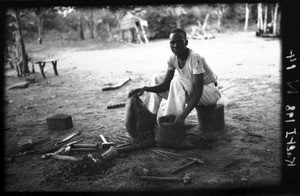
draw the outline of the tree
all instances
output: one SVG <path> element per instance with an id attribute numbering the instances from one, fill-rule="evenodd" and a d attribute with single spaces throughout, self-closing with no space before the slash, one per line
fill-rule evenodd
<path id="1" fill-rule="evenodd" d="M 263 29 L 263 33 L 267 33 L 268 18 L 268 6 L 266 3 L 264 6 L 264 16 Z"/>
<path id="2" fill-rule="evenodd" d="M 90 12 L 91 10 L 90 21 L 90 38 L 93 39 L 94 39 L 94 23 L 93 19 L 94 21 L 93 17 L 94 19 L 93 14 L 93 8 L 91 8 Z"/>
<path id="3" fill-rule="evenodd" d="M 276 3 L 274 13 L 273 28 L 273 34 L 276 35 L 274 36 L 279 35 L 280 25 L 280 20 L 279 7 L 279 3 Z"/>
<path id="4" fill-rule="evenodd" d="M 257 14 L 258 12 L 257 21 L 257 30 L 259 34 L 263 31 L 263 19 L 262 15 L 263 17 L 262 7 L 262 3 L 258 3 L 257 9 L 258 7 L 258 11 Z"/>
<path id="5" fill-rule="evenodd" d="M 247 2 L 245 5 L 245 24 L 244 29 L 245 31 L 248 30 L 248 26 L 249 16 L 249 6 Z"/>
<path id="6" fill-rule="evenodd" d="M 223 21 L 223 16 L 225 12 L 225 5 L 223 4 L 217 4 L 216 6 L 216 10 L 213 12 L 218 15 L 217 24 L 218 32 L 222 32 L 222 26 L 221 28 Z"/>
<path id="7" fill-rule="evenodd" d="M 18 45 L 19 45 L 21 54 L 17 54 L 20 58 L 19 62 L 17 64 L 18 76 L 24 75 L 24 76 L 29 73 L 28 62 L 28 56 L 26 52 L 23 36 L 22 26 L 21 23 L 20 19 L 20 15 L 22 15 L 22 11 L 18 9 L 8 10 L 8 14 L 14 18 L 14 21 L 13 21 L 8 25 L 16 27 L 15 28 L 15 40 Z"/>
<path id="8" fill-rule="evenodd" d="M 35 8 L 37 9 L 33 9 L 34 12 L 37 18 L 38 32 L 38 40 L 39 44 L 42 44 L 42 35 L 41 37 L 42 31 L 43 22 L 42 20 L 42 16 L 45 12 L 46 11 L 40 8 Z"/>
<path id="9" fill-rule="evenodd" d="M 79 10 L 78 21 L 78 29 L 79 37 L 82 41 L 83 40 L 85 39 L 84 35 L 83 22 L 83 14 L 81 10 Z"/>
<path id="10" fill-rule="evenodd" d="M 274 4 L 268 4 L 262 5 L 260 2 L 258 5 L 258 10 L 257 29 L 257 33 L 256 31 L 257 36 L 278 36 L 280 33 L 280 26 L 281 14 L 279 9 L 279 5 L 277 2 L 274 6 Z M 271 15 L 271 19 L 269 19 L 270 17 Z"/>
<path id="11" fill-rule="evenodd" d="M 52 13 L 57 11 L 56 10 L 55 8 L 43 8 L 37 7 L 39 8 L 34 8 L 30 9 L 35 13 L 37 19 L 38 35 L 38 43 L 41 44 L 42 44 L 42 38 L 43 24 L 45 19 L 43 18 L 48 14 L 52 12 Z"/>

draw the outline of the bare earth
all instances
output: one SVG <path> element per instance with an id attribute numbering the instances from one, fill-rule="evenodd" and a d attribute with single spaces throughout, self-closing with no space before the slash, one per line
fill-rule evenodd
<path id="1" fill-rule="evenodd" d="M 211 133 L 202 133 L 198 130 L 197 121 L 197 115 L 195 109 L 187 118 L 186 122 L 195 126 L 187 131 L 203 135 L 210 139 L 211 149 L 196 149 L 175 151 L 187 157 L 197 157 L 204 161 L 203 165 L 194 165 L 176 174 L 171 174 L 171 171 L 189 161 L 185 158 L 175 156 L 168 159 L 156 154 L 146 148 L 138 151 L 133 151 L 117 158 L 109 166 L 105 172 L 93 175 L 70 174 L 64 166 L 71 163 L 67 161 L 52 159 L 42 160 L 41 155 L 36 152 L 17 157 L 11 162 L 5 162 L 5 191 L 116 191 L 131 190 L 136 191 L 157 189 L 162 190 L 182 188 L 181 183 L 146 183 L 139 180 L 132 170 L 134 166 L 139 165 L 156 172 L 157 176 L 167 176 L 182 177 L 187 173 L 193 177 L 193 183 L 183 186 L 187 189 L 241 188 L 258 187 L 269 185 L 279 185 L 281 178 L 281 141 L 280 116 L 281 94 L 280 39 L 256 38 L 254 32 L 215 35 L 217 39 L 207 40 L 190 40 L 189 47 L 199 51 L 217 74 L 219 78 L 219 85 L 223 87 L 221 102 L 225 107 L 225 130 Z M 8 158 L 19 153 L 18 142 L 28 139 L 32 140 L 34 144 L 34 150 L 40 150 L 61 140 L 75 131 L 81 131 L 80 135 L 71 140 L 83 139 L 83 143 L 92 143 L 101 142 L 99 135 L 103 134 L 110 141 L 119 142 L 117 135 L 129 136 L 125 128 L 126 110 L 128 103 L 127 95 L 130 89 L 146 85 L 149 77 L 156 72 L 162 72 L 166 70 L 166 62 L 170 51 L 167 39 L 153 42 L 147 45 L 123 45 L 119 48 L 94 47 L 51 47 L 46 50 L 39 46 L 31 46 L 30 53 L 39 58 L 59 58 L 58 67 L 59 76 L 55 76 L 51 65 L 47 64 L 45 69 L 47 78 L 43 79 L 37 66 L 35 66 L 37 81 L 25 89 L 6 90 L 6 98 L 5 154 Z M 68 130 L 60 131 L 51 131 L 47 129 L 46 118 L 57 113 L 72 115 L 74 127 Z M 102 87 L 122 81 L 129 77 L 133 79 L 120 89 L 109 91 L 102 91 Z M 24 81 L 24 78 L 6 76 L 6 87 L 16 83 Z M 127 103 L 125 107 L 114 109 L 106 109 L 109 104 Z M 81 157 L 88 153 L 73 153 L 72 156 Z M 92 152 L 96 156 L 104 152 Z M 161 109 L 164 110 L 164 101 Z"/>

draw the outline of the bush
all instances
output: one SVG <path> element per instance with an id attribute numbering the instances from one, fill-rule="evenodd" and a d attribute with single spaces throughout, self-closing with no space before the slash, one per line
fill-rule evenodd
<path id="1" fill-rule="evenodd" d="M 152 9 L 148 11 L 144 17 L 144 19 L 148 21 L 148 35 L 150 40 L 153 39 L 155 39 L 168 38 L 171 31 L 175 28 L 176 28 L 176 21 L 175 17 L 169 14 L 161 14 L 164 13 L 163 10 L 159 9 Z"/>

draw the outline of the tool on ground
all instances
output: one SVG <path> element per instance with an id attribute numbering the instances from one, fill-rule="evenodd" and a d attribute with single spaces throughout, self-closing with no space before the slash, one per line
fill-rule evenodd
<path id="1" fill-rule="evenodd" d="M 183 155 L 176 153 L 170 152 L 163 150 L 156 149 L 156 151 L 167 154 L 178 156 L 183 156 Z"/>
<path id="2" fill-rule="evenodd" d="M 106 149 L 111 148 L 109 147 L 116 145 L 112 142 L 107 142 L 105 138 L 101 133 L 100 136 L 103 142 L 101 147 L 103 148 L 101 149 Z"/>
<path id="3" fill-rule="evenodd" d="M 60 155 L 56 155 L 58 154 L 51 156 L 56 159 L 64 160 L 73 161 L 80 161 L 83 159 L 79 158 L 70 156 Z"/>
<path id="4" fill-rule="evenodd" d="M 78 152 L 82 151 L 80 152 L 85 151 L 85 152 L 88 151 L 96 151 L 99 149 L 95 148 L 71 148 L 70 151 L 73 152 Z"/>
<path id="5" fill-rule="evenodd" d="M 148 149 L 155 153 L 160 155 L 168 159 L 169 159 L 171 158 L 166 155 L 153 149 Z"/>
<path id="6" fill-rule="evenodd" d="M 125 144 L 121 144 L 115 147 L 118 148 L 116 149 L 126 147 L 131 145 L 131 143 L 123 143 Z"/>
<path id="7" fill-rule="evenodd" d="M 75 132 L 68 136 L 64 139 L 61 141 L 56 143 L 55 146 L 62 144 L 67 141 L 76 136 L 77 135 L 81 134 L 80 133 L 79 131 L 75 131 Z"/>
<path id="8" fill-rule="evenodd" d="M 173 174 L 181 170 L 186 168 L 191 165 L 196 163 L 203 164 L 203 161 L 197 158 L 188 158 L 189 160 L 193 160 L 192 161 L 180 167 L 172 172 L 172 174 Z"/>
<path id="9" fill-rule="evenodd" d="M 163 177 L 147 176 L 140 176 L 140 180 L 153 181 L 157 181 L 164 182 L 162 181 L 169 182 L 180 182 L 184 184 L 187 184 L 191 182 L 191 179 L 189 175 L 187 174 L 182 178 L 167 177 Z"/>
<path id="10" fill-rule="evenodd" d="M 54 152 L 50 153 L 43 154 L 41 157 L 43 159 L 50 157 L 53 157 L 51 156 L 56 155 L 62 153 L 68 153 L 70 150 L 72 145 L 77 143 L 83 140 L 82 138 L 81 140 L 75 141 L 70 142 L 64 146 L 65 147 L 60 148 Z"/>
<path id="11" fill-rule="evenodd" d="M 73 143 L 72 148 L 98 148 L 99 146 L 99 144 L 74 144 Z"/>
<path id="12" fill-rule="evenodd" d="M 110 147 L 106 152 L 101 155 L 103 159 L 107 161 L 113 159 L 118 156 L 118 153 L 116 148 L 112 146 L 110 146 Z"/>
<path id="13" fill-rule="evenodd" d="M 99 159 L 98 158 L 94 158 L 92 154 L 88 154 L 88 156 L 91 160 L 92 159 L 93 162 L 96 163 L 97 163 Z"/>

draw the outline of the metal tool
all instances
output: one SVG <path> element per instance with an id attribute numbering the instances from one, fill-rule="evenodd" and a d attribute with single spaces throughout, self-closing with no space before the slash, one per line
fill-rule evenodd
<path id="1" fill-rule="evenodd" d="M 73 143 L 72 148 L 98 148 L 99 144 L 74 144 Z"/>
<path id="2" fill-rule="evenodd" d="M 109 146 L 113 146 L 116 145 L 112 142 L 107 142 L 105 138 L 101 133 L 100 136 L 103 142 L 101 147 L 103 148 L 101 149 L 107 149 L 111 147 Z"/>
<path id="3" fill-rule="evenodd" d="M 191 179 L 189 175 L 187 174 L 182 178 L 167 177 L 163 177 L 147 176 L 140 176 L 139 180 L 154 181 L 160 181 L 175 182 L 180 182 L 184 184 L 187 184 L 191 182 Z"/>
<path id="4" fill-rule="evenodd" d="M 191 165 L 196 163 L 203 164 L 203 161 L 197 158 L 187 158 L 191 160 L 192 160 L 192 161 L 188 163 L 173 171 L 172 174 L 173 174 L 181 170 L 186 168 Z"/>
<path id="5" fill-rule="evenodd" d="M 75 132 L 68 136 L 64 139 L 61 141 L 56 143 L 55 146 L 59 145 L 69 140 L 77 135 L 81 134 L 80 133 L 79 131 L 75 131 Z"/>
<path id="6" fill-rule="evenodd" d="M 70 151 L 73 152 L 79 152 L 82 151 L 80 152 L 85 151 L 95 151 L 99 149 L 95 148 L 71 148 Z"/>
<path id="7" fill-rule="evenodd" d="M 50 153 L 43 154 L 41 157 L 43 159 L 50 157 L 53 157 L 51 156 L 56 155 L 62 153 L 68 153 L 70 150 L 72 145 L 77 143 L 81 141 L 82 141 L 82 139 L 78 141 L 73 141 L 65 145 L 64 147 L 60 148 L 54 152 Z"/>

